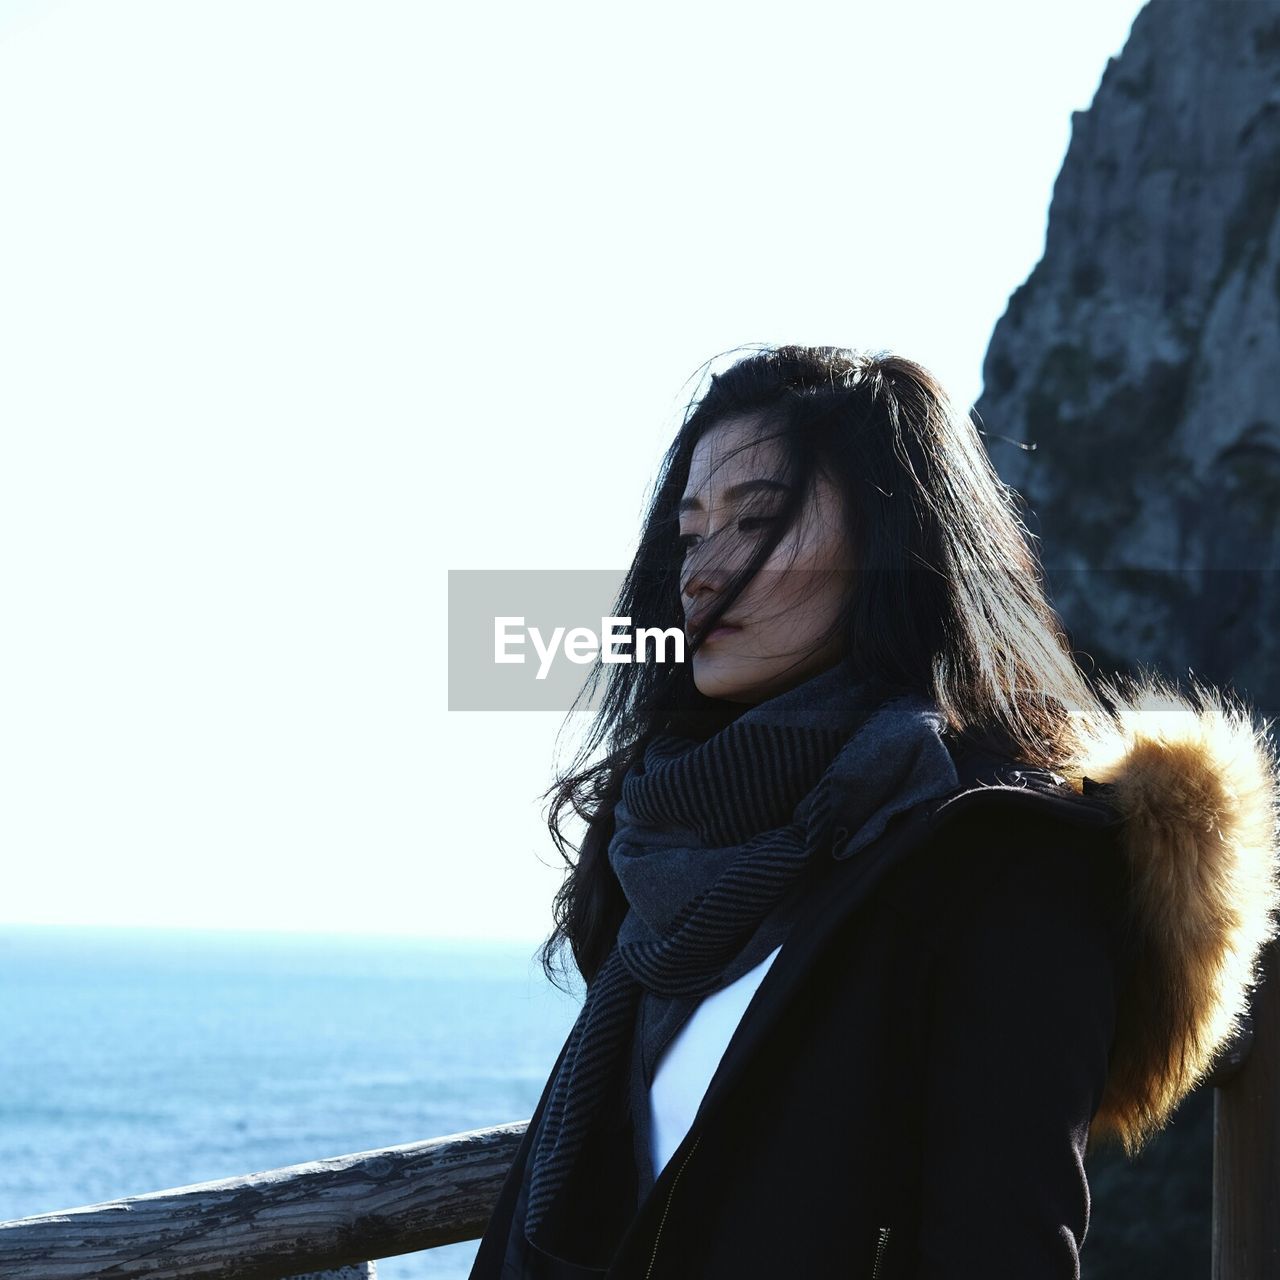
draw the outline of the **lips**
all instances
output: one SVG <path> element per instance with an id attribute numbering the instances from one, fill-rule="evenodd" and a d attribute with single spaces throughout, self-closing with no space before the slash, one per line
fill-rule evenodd
<path id="1" fill-rule="evenodd" d="M 700 630 L 705 620 L 708 616 L 708 612 L 704 611 L 702 613 L 691 615 L 687 624 L 687 628 L 690 633 L 695 633 Z M 725 619 L 721 619 L 716 624 L 714 629 L 708 633 L 708 637 L 722 631 L 735 631 L 741 628 L 737 625 Z"/>

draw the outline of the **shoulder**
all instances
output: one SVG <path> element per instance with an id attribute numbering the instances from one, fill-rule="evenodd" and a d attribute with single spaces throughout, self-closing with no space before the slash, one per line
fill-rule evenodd
<path id="1" fill-rule="evenodd" d="M 933 812 L 918 846 L 883 886 L 890 906 L 917 919 L 939 944 L 953 945 L 986 932 L 1009 930 L 1011 918 L 1039 921 L 1046 929 L 1085 930 L 1103 937 L 1114 950 L 1122 924 L 1127 887 L 1120 828 L 1105 809 L 1069 797 L 1051 784 L 1018 782 L 1007 771 L 1001 781 L 958 790 Z"/>
<path id="2" fill-rule="evenodd" d="M 918 863 L 914 883 L 897 902 L 915 914 L 912 931 L 934 995 L 933 1016 L 952 1028 L 957 1043 L 971 1047 L 971 1038 L 988 1036 L 1010 1053 L 1009 1041 L 1032 1035 L 1054 1054 L 1075 1055 L 1083 1043 L 1096 1047 L 1099 1063 L 1105 1059 L 1124 971 L 1125 901 L 1123 867 L 1112 830 L 1094 831 L 1071 824 L 1052 812 L 1027 806 L 993 821 L 998 809 L 973 810 L 938 832 Z"/>

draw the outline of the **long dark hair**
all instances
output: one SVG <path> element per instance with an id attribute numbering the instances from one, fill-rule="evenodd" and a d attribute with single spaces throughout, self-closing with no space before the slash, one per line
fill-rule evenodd
<path id="1" fill-rule="evenodd" d="M 903 356 L 830 347 L 758 348 L 717 374 L 691 402 L 655 480 L 637 552 L 612 611 L 635 627 L 684 628 L 678 512 L 696 442 L 715 424 L 746 414 L 780 445 L 790 494 L 754 553 L 723 591 L 691 642 L 695 649 L 779 544 L 798 515 L 819 472 L 841 491 L 849 544 L 857 548 L 856 583 L 837 622 L 848 655 L 889 689 L 923 692 L 935 699 L 957 738 L 1033 766 L 1052 768 L 1071 757 L 1084 731 L 1106 713 L 1072 654 L 1061 621 L 1046 598 L 1039 562 L 1019 510 L 1022 498 L 998 478 L 974 424 L 927 369 Z M 554 983 L 554 959 L 567 941 L 578 971 L 589 984 L 608 954 L 628 905 L 606 856 L 622 777 L 656 732 L 707 733 L 742 709 L 702 695 L 693 682 L 691 663 L 635 662 L 597 666 L 578 698 L 590 697 L 604 672 L 600 703 L 576 756 L 543 795 L 552 797 L 547 826 L 568 870 L 553 902 L 554 929 L 539 950 L 543 969 Z M 587 825 L 576 859 L 561 826 L 567 809 Z"/>

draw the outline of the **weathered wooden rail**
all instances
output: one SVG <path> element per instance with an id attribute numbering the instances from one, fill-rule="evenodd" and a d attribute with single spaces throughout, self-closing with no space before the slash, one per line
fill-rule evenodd
<path id="1" fill-rule="evenodd" d="M 1252 1043 L 1240 1066 L 1214 1092 L 1213 1224 L 1212 1229 L 1213 1280 L 1273 1280 L 1280 1275 L 1280 940 L 1267 946 L 1263 959 L 1262 980 L 1254 995 Z"/>
<path id="2" fill-rule="evenodd" d="M 278 1280 L 349 1280 L 376 1276 L 375 1261 L 481 1237 L 504 1178 L 528 1124 L 522 1121 L 419 1142 L 356 1153 L 0 1223 L 0 1276 L 5 1280 Z M 1276 1280 L 1280 1275 L 1280 996 L 1280 947 L 1269 946 L 1247 1050 L 1215 1078 L 1213 1280 Z"/>
<path id="3" fill-rule="evenodd" d="M 228 1179 L 206 1182 L 0 1223 L 0 1276 L 7 1280 L 278 1280 L 307 1273 L 336 1273 L 334 1280 L 376 1275 L 370 1261 L 478 1238 L 482 1235 L 503 1180 L 526 1129 L 527 1120 L 438 1138 L 309 1162 Z"/>

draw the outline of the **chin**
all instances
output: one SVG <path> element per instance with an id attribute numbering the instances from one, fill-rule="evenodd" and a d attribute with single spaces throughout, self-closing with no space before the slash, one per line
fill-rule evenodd
<path id="1" fill-rule="evenodd" d="M 697 654 L 693 659 L 693 674 L 695 686 L 704 696 L 729 700 L 750 700 L 752 689 L 757 682 L 753 680 L 744 668 L 744 664 L 722 656 Z"/>

